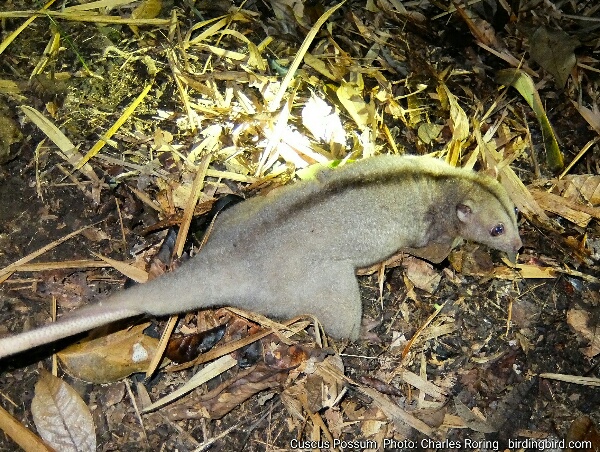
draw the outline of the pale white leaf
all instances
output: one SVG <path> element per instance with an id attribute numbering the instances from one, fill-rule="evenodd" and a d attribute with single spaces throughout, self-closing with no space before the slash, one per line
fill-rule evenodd
<path id="1" fill-rule="evenodd" d="M 31 410 L 36 427 L 41 437 L 57 451 L 66 452 L 81 452 L 85 451 L 94 452 L 96 448 L 95 428 L 92 416 L 86 404 L 72 387 L 62 380 L 43 370 L 40 380 L 35 387 L 35 395 L 32 401 Z"/>

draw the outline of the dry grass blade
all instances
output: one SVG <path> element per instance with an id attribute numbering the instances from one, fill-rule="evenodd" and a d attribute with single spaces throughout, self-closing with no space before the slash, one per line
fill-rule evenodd
<path id="1" fill-rule="evenodd" d="M 7 411 L 0 407 L 0 429 L 7 435 L 26 452 L 34 452 L 45 451 L 52 452 L 54 450 L 43 442 L 44 441 L 28 429 L 20 422 L 8 413 Z"/>
<path id="2" fill-rule="evenodd" d="M 151 378 L 158 368 L 160 364 L 165 351 L 168 345 L 169 340 L 177 324 L 179 318 L 178 314 L 170 317 L 168 322 L 162 333 L 157 350 L 152 359 L 146 371 L 146 379 Z"/>
<path id="3" fill-rule="evenodd" d="M 144 271 L 144 270 L 132 265 L 92 252 L 92 254 L 105 262 L 127 277 L 139 283 L 144 283 L 148 281 L 148 272 Z"/>
<path id="4" fill-rule="evenodd" d="M 0 283 L 4 282 L 8 277 L 22 265 L 27 263 L 39 256 L 54 248 L 60 244 L 79 234 L 83 231 L 92 225 L 86 226 L 63 237 L 43 247 L 7 266 L 0 270 Z"/>
<path id="5" fill-rule="evenodd" d="M 22 104 L 21 109 L 26 116 L 62 151 L 59 155 L 66 161 L 74 167 L 84 157 L 76 150 L 76 146 L 47 118 L 40 112 L 33 108 Z M 77 168 L 96 185 L 100 185 L 101 181 L 88 163 Z"/>
<path id="6" fill-rule="evenodd" d="M 38 16 L 32 16 L 27 19 L 24 23 L 13 32 L 8 35 L 0 44 L 0 56 L 4 51 L 24 29 L 26 29 Z M 55 2 L 55 0 L 51 0 L 42 7 L 40 11 L 43 13 L 48 8 Z"/>
<path id="7" fill-rule="evenodd" d="M 75 169 L 79 169 L 82 167 L 103 148 L 106 143 L 117 131 L 133 113 L 137 107 L 143 100 L 154 84 L 151 83 L 146 86 L 140 94 L 128 107 L 113 125 L 106 133 L 103 139 L 97 142 L 77 164 Z"/>
<path id="8" fill-rule="evenodd" d="M 228 25 L 230 19 L 226 16 L 220 16 L 215 18 L 198 23 L 191 27 L 187 33 L 183 41 L 184 49 L 186 49 L 190 46 L 197 45 L 201 44 L 203 41 L 212 36 L 220 30 Z M 217 22 L 194 38 L 190 39 L 192 34 L 197 30 L 213 22 Z"/>
<path id="9" fill-rule="evenodd" d="M 175 245 L 174 252 L 177 257 L 181 257 L 183 253 L 183 249 L 194 213 L 195 207 L 199 198 L 201 191 L 203 187 L 207 169 L 211 159 L 211 155 L 209 154 L 203 157 L 196 174 L 189 197 L 187 201 L 179 231 Z"/>
<path id="10" fill-rule="evenodd" d="M 600 379 L 593 377 L 586 377 L 574 375 L 570 375 L 554 373 L 542 373 L 538 377 L 549 379 L 582 385 L 600 387 Z"/>
<path id="11" fill-rule="evenodd" d="M 402 359 L 405 359 L 409 352 L 412 346 L 415 342 L 420 336 L 422 332 L 426 329 L 437 316 L 441 311 L 444 307 L 446 305 L 447 301 L 442 304 L 442 305 L 438 306 L 435 310 L 426 320 L 419 328 L 408 342 L 404 348 L 402 354 Z"/>
<path id="12" fill-rule="evenodd" d="M 112 265 L 104 261 L 99 261 L 87 259 L 81 259 L 79 260 L 71 260 L 55 262 L 42 262 L 20 265 L 13 271 L 33 272 L 37 272 L 50 270 L 71 269 L 81 269 L 102 268 L 111 267 Z"/>
<path id="13" fill-rule="evenodd" d="M 112 9 L 136 3 L 136 0 L 100 0 L 87 3 L 71 6 L 64 8 L 63 12 L 85 11 L 107 9 Z"/>
<path id="14" fill-rule="evenodd" d="M 335 11 L 341 7 L 346 2 L 344 0 L 324 13 L 317 21 L 306 36 L 295 57 L 276 95 L 269 103 L 267 110 L 272 112 L 278 109 L 285 93 L 292 81 L 298 68 L 303 60 L 304 56 L 308 50 L 317 33 L 321 27 Z"/>
<path id="15" fill-rule="evenodd" d="M 224 356 L 205 367 L 194 375 L 189 381 L 180 388 L 167 396 L 160 399 L 142 410 L 142 413 L 147 413 L 167 404 L 188 393 L 199 386 L 237 365 L 237 360 L 236 360 L 230 356 Z"/>
<path id="16" fill-rule="evenodd" d="M 141 26 L 145 25 L 152 26 L 168 26 L 172 24 L 172 19 L 146 19 L 124 18 L 116 16 L 106 15 L 85 14 L 50 11 L 44 11 L 26 10 L 24 11 L 10 11 L 0 12 L 0 19 L 7 18 L 29 18 L 33 20 L 38 17 L 43 16 L 48 16 L 59 19 L 76 22 L 88 22 L 106 24 L 115 24 L 134 25 Z"/>

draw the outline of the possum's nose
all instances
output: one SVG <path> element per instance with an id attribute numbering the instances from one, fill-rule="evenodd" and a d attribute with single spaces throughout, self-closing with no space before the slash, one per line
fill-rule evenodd
<path id="1" fill-rule="evenodd" d="M 516 256 L 520 248 L 523 246 L 521 238 L 519 236 L 515 237 L 511 244 L 512 248 L 511 250 L 507 251 L 507 255 L 509 259 L 512 263 L 516 263 Z"/>

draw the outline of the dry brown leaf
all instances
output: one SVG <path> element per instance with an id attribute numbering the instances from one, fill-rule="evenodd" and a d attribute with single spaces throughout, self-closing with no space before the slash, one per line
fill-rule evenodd
<path id="1" fill-rule="evenodd" d="M 502 268 L 496 268 L 495 273 L 497 277 L 504 279 L 515 279 L 520 276 L 524 279 L 551 279 L 556 278 L 555 268 L 551 267 L 543 267 L 538 265 L 528 264 L 519 264 L 515 266 L 519 271 L 517 274 L 512 268 L 504 267 L 501 273 Z"/>
<path id="2" fill-rule="evenodd" d="M 205 353 L 214 347 L 216 343 L 222 339 L 225 333 L 226 325 L 219 325 L 213 328 L 191 334 L 178 334 L 171 337 L 166 348 L 165 355 L 174 362 L 179 363 L 187 362 L 197 358 L 201 354 Z"/>
<path id="3" fill-rule="evenodd" d="M 578 206 L 577 204 L 559 196 L 545 191 L 531 188 L 530 192 L 533 197 L 540 207 L 544 209 L 545 211 L 554 213 L 576 224 L 581 227 L 586 227 L 591 219 L 591 215 L 578 209 L 592 209 L 597 211 L 596 213 L 600 218 L 600 209 L 588 208 L 584 205 Z"/>
<path id="4" fill-rule="evenodd" d="M 392 384 L 387 383 L 377 378 L 366 376 L 364 375 L 360 377 L 359 382 L 363 385 L 371 387 L 379 392 L 383 394 L 395 396 L 400 397 L 404 396 L 404 392 L 397 386 Z"/>
<path id="5" fill-rule="evenodd" d="M 458 415 L 464 422 L 467 427 L 475 431 L 483 433 L 492 433 L 498 430 L 492 426 L 486 421 L 478 416 L 474 413 L 456 397 L 454 400 L 456 410 Z"/>
<path id="6" fill-rule="evenodd" d="M 405 270 L 405 274 L 416 287 L 431 294 L 436 290 L 441 280 L 441 273 L 435 269 L 430 263 L 423 260 L 409 256 L 404 259 L 403 264 Z"/>
<path id="7" fill-rule="evenodd" d="M 461 7 L 456 2 L 454 5 L 461 18 L 465 21 L 470 30 L 472 35 L 479 41 L 498 50 L 505 50 L 504 44 L 500 42 L 496 35 L 494 28 L 490 23 L 476 16 L 471 10 L 467 10 Z"/>
<path id="8" fill-rule="evenodd" d="M 583 338 L 589 342 L 589 346 L 579 350 L 587 357 L 592 358 L 600 353 L 600 335 L 597 330 L 597 329 L 592 326 L 596 323 L 591 318 L 590 312 L 584 309 L 578 308 L 572 308 L 567 313 L 567 322 L 579 337 Z"/>
<path id="9" fill-rule="evenodd" d="M 168 417 L 173 420 L 191 418 L 200 418 L 219 419 L 255 394 L 267 389 L 281 388 L 288 375 L 286 371 L 282 371 L 268 367 L 265 363 L 261 363 L 256 366 L 241 372 L 234 378 L 226 381 L 208 393 L 202 396 L 195 406 L 189 408 L 188 403 L 180 403 L 168 409 Z"/>
<path id="10" fill-rule="evenodd" d="M 592 217 L 600 220 L 600 208 L 592 206 L 600 204 L 600 176 L 587 174 L 589 175 L 571 175 L 557 181 L 553 181 L 558 192 L 561 196 L 555 193 L 549 193 L 535 188 L 531 188 L 531 193 L 539 204 L 546 210 L 557 214 L 582 227 L 586 227 Z"/>
<path id="11" fill-rule="evenodd" d="M 583 174 L 581 175 L 569 175 L 556 182 L 556 185 L 563 197 L 572 201 L 584 201 L 592 205 L 600 205 L 600 175 Z"/>
<path id="12" fill-rule="evenodd" d="M 586 441 L 592 445 L 588 450 L 600 450 L 600 433 L 598 429 L 598 426 L 590 417 L 582 415 L 572 421 L 566 436 L 566 444 L 573 444 L 576 442 L 581 442 Z M 566 448 L 565 452 L 571 452 L 578 450 L 573 448 Z"/>
<path id="13" fill-rule="evenodd" d="M 107 383 L 117 381 L 137 372 L 145 372 L 158 346 L 158 340 L 143 334 L 143 330 L 150 324 L 146 323 L 86 342 L 75 344 L 57 354 L 64 365 L 67 372 L 71 375 L 83 380 L 96 383 Z"/>
<path id="14" fill-rule="evenodd" d="M 553 27 L 550 28 L 542 25 L 530 36 L 530 50 L 531 58 L 548 72 L 552 74 L 555 80 L 556 86 L 563 89 L 577 61 L 575 50 L 581 43 L 575 38 L 571 36 L 564 31 Z"/>
<path id="15" fill-rule="evenodd" d="M 58 451 L 65 452 L 71 451 L 78 452 L 96 452 L 96 443 L 95 428 L 92 416 L 87 406 L 76 391 L 64 381 L 43 370 L 41 376 L 35 387 L 35 395 L 32 401 L 31 410 L 36 427 L 43 439 Z"/>

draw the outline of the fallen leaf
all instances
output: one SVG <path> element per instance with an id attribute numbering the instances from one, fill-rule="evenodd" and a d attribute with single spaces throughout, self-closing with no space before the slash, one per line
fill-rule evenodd
<path id="1" fill-rule="evenodd" d="M 40 435 L 44 440 L 58 451 L 64 452 L 75 451 L 73 452 L 96 451 L 96 441 L 95 428 L 92 416 L 86 404 L 72 387 L 62 380 L 43 370 L 41 376 L 35 387 L 35 394 L 32 401 L 31 410 L 35 425 Z"/>
<path id="2" fill-rule="evenodd" d="M 404 259 L 403 264 L 406 275 L 416 287 L 429 293 L 433 293 L 439 284 L 441 277 L 441 273 L 435 270 L 433 266 L 429 262 L 409 256 Z"/>
<path id="3" fill-rule="evenodd" d="M 542 207 L 545 211 L 554 213 L 580 226 L 585 228 L 593 216 L 600 219 L 600 209 L 577 204 L 562 197 L 542 190 L 534 189 L 530 189 L 531 194 L 540 207 Z"/>
<path id="4" fill-rule="evenodd" d="M 600 353 L 600 338 L 595 327 L 593 325 L 595 324 L 590 313 L 586 310 L 581 308 L 572 308 L 567 313 L 567 322 L 571 328 L 575 331 L 576 335 L 588 341 L 590 346 L 579 349 L 587 358 L 592 358 Z"/>
<path id="5" fill-rule="evenodd" d="M 556 182 L 556 186 L 560 189 L 562 196 L 570 200 L 582 202 L 582 200 L 591 205 L 600 205 L 600 176 L 592 174 L 582 174 L 580 175 L 569 175 Z"/>
<path id="6" fill-rule="evenodd" d="M 221 325 L 198 333 L 174 336 L 170 339 L 165 353 L 168 358 L 177 363 L 181 363 L 191 361 L 214 347 L 216 343 L 222 339 L 225 333 L 226 325 Z"/>
<path id="7" fill-rule="evenodd" d="M 574 49 L 580 45 L 579 41 L 562 30 L 558 29 L 550 29 L 544 26 L 540 26 L 533 34 L 530 39 L 531 41 L 529 49 L 532 59 L 552 75 L 558 88 L 563 89 L 570 74 L 577 61 Z"/>
<path id="8" fill-rule="evenodd" d="M 364 87 L 362 84 L 362 78 L 355 82 L 343 82 L 337 90 L 336 93 L 340 102 L 344 107 L 355 123 L 360 131 L 365 130 L 371 125 L 370 109 L 362 95 Z"/>
<path id="9" fill-rule="evenodd" d="M 572 444 L 577 442 L 581 443 L 586 441 L 592 444 L 588 450 L 600 450 L 600 433 L 596 424 L 592 419 L 584 415 L 582 415 L 575 419 L 574 419 L 570 426 L 566 436 L 566 440 L 567 444 Z M 566 448 L 565 451 L 570 452 L 580 449 Z"/>
<path id="10" fill-rule="evenodd" d="M 248 399 L 259 392 L 269 389 L 281 390 L 283 384 L 287 378 L 287 372 L 270 368 L 265 363 L 261 363 L 256 366 L 241 372 L 235 377 L 226 381 L 208 393 L 200 397 L 197 403 L 191 408 L 188 403 L 175 405 L 168 409 L 168 416 L 171 420 L 197 418 L 219 419 Z"/>
<path id="11" fill-rule="evenodd" d="M 82 380 L 95 383 L 107 383 L 117 381 L 137 372 L 145 372 L 151 360 L 157 349 L 159 341 L 143 334 L 143 330 L 148 327 L 149 322 L 96 339 L 72 345 L 59 353 L 57 355 L 65 367 L 67 373 Z"/>

